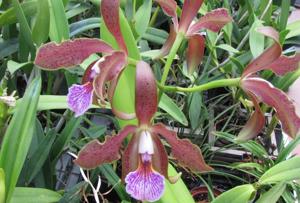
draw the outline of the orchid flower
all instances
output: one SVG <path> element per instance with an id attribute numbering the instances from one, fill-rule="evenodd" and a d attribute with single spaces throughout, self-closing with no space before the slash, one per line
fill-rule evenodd
<path id="1" fill-rule="evenodd" d="M 248 64 L 248 65 L 243 72 L 240 84 L 241 87 L 251 99 L 255 108 L 255 111 L 238 136 L 237 140 L 247 140 L 255 137 L 263 128 L 265 121 L 264 114 L 259 105 L 259 102 L 263 102 L 276 110 L 277 117 L 281 122 L 284 132 L 293 138 L 300 132 L 300 118 L 296 113 L 295 107 L 293 101 L 289 98 L 285 92 L 273 86 L 270 82 L 255 75 L 256 72 L 267 69 L 272 71 L 278 75 L 283 75 L 288 72 L 297 70 L 299 65 L 300 57 L 299 53 L 289 57 L 282 55 L 282 49 L 279 40 L 279 33 L 271 27 L 263 27 L 257 30 L 268 37 L 273 38 L 274 44 L 265 51 L 258 57 Z"/>
<path id="2" fill-rule="evenodd" d="M 109 45 L 103 41 L 98 39 L 79 38 L 79 39 L 65 41 L 59 44 L 52 42 L 45 44 L 39 48 L 35 61 L 35 64 L 41 68 L 47 70 L 55 70 L 65 68 L 70 68 L 80 64 L 93 53 L 101 53 L 104 55 L 100 59 L 91 63 L 85 72 L 81 84 L 74 84 L 69 88 L 69 92 L 67 96 L 67 102 L 70 109 L 75 112 L 76 117 L 84 114 L 90 107 L 93 101 L 99 101 L 102 105 L 106 104 L 105 98 L 106 94 L 111 103 L 112 99 L 119 76 L 127 64 L 127 48 L 120 29 L 119 14 L 119 0 L 103 0 L 101 3 L 101 13 L 109 31 L 113 34 L 121 50 L 115 50 Z M 112 110 L 118 117 L 126 119 L 132 119 L 136 115 L 120 112 L 112 106 Z M 108 81 L 110 84 L 107 92 L 105 85 Z"/>
<path id="3" fill-rule="evenodd" d="M 200 32 L 201 30 L 206 29 L 214 32 L 218 32 L 228 23 L 232 21 L 232 19 L 229 15 L 226 9 L 222 8 L 214 10 L 209 12 L 194 23 L 192 23 L 193 19 L 197 16 L 198 11 L 203 3 L 203 0 L 185 0 L 183 5 L 181 17 L 178 24 L 178 18 L 176 13 L 176 9 L 177 5 L 175 0 L 155 0 L 162 8 L 165 14 L 171 17 L 173 22 L 170 27 L 170 33 L 168 38 L 162 48 L 159 57 L 164 56 L 168 54 L 175 40 L 178 33 L 183 33 L 188 40 L 188 46 L 186 54 L 188 70 L 189 74 L 193 73 L 200 63 L 202 58 L 204 54 L 205 44 L 205 39 Z"/>
<path id="4" fill-rule="evenodd" d="M 123 154 L 122 163 L 122 178 L 126 185 L 126 191 L 134 198 L 139 200 L 152 202 L 160 199 L 164 191 L 164 178 L 168 178 L 168 157 L 160 138 L 163 137 L 170 145 L 172 149 L 172 154 L 178 161 L 182 165 L 195 172 L 208 171 L 213 169 L 205 163 L 200 150 L 197 146 L 193 144 L 187 139 L 178 139 L 176 133 L 167 129 L 163 124 L 152 124 L 153 117 L 157 110 L 157 89 L 154 76 L 150 67 L 147 63 L 141 61 L 137 63 L 136 72 L 136 87 L 135 91 L 136 95 L 135 106 L 136 115 L 138 120 L 138 126 L 128 125 L 121 130 L 118 135 L 112 136 L 107 136 L 104 143 L 101 143 L 97 140 L 92 141 L 85 146 L 79 153 L 78 157 L 74 162 L 81 167 L 87 169 L 94 168 L 102 164 L 111 162 L 120 158 L 119 152 L 123 141 L 128 135 L 132 134 L 132 137 L 128 145 Z"/>

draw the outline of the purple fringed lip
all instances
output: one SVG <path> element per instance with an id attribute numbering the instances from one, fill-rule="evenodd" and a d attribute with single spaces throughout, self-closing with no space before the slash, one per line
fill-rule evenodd
<path id="1" fill-rule="evenodd" d="M 162 196 L 164 192 L 165 185 L 164 184 L 164 176 L 153 170 L 152 166 L 150 161 L 145 161 L 147 162 L 141 163 L 137 170 L 134 171 L 129 173 L 128 174 L 125 179 L 127 193 L 131 195 L 134 198 L 138 200 L 145 201 L 153 202 L 159 200 Z"/>
<path id="2" fill-rule="evenodd" d="M 79 85 L 75 84 L 70 87 L 69 90 L 67 97 L 67 100 L 68 106 L 74 113 L 75 111 L 75 117 L 77 117 L 83 115 L 89 108 L 92 103 L 93 95 L 93 87 L 92 83 L 89 82 L 82 85 Z"/>

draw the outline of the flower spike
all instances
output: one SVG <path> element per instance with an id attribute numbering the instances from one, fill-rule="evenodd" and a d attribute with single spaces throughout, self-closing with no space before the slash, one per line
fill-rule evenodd
<path id="1" fill-rule="evenodd" d="M 101 13 L 106 26 L 111 33 L 115 38 L 119 46 L 119 48 L 127 54 L 127 49 L 126 44 L 121 31 L 120 24 L 119 15 L 119 11 L 120 1 L 118 0 L 102 0 L 101 3 Z"/>
<path id="2" fill-rule="evenodd" d="M 136 72 L 136 98 L 135 105 L 136 115 L 139 121 L 139 125 L 145 124 L 149 124 L 152 118 L 156 112 L 157 110 L 157 89 L 154 76 L 150 67 L 146 62 L 141 61 L 137 63 Z"/>

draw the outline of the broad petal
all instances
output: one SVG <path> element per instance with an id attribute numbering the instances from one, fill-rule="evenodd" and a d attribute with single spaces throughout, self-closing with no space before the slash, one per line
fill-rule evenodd
<path id="1" fill-rule="evenodd" d="M 156 57 L 154 58 L 161 58 L 169 54 L 169 52 L 175 41 L 177 34 L 174 28 L 174 26 L 172 23 L 170 26 L 170 30 L 169 35 L 166 41 L 160 51 L 159 55 Z"/>
<path id="2" fill-rule="evenodd" d="M 100 74 L 95 78 L 94 83 L 94 88 L 95 92 L 101 101 L 101 102 L 105 102 L 104 95 L 105 87 L 105 83 L 114 79 L 118 77 L 121 71 L 125 68 L 126 62 L 126 56 L 124 52 L 118 51 L 111 53 L 111 55 L 104 56 L 98 65 L 100 69 Z"/>
<path id="3" fill-rule="evenodd" d="M 170 16 L 171 18 L 172 16 L 172 20 L 176 28 L 177 28 L 178 24 L 177 13 L 176 14 L 177 5 L 176 1 L 172 0 L 155 0 L 155 2 L 157 2 L 160 6 L 166 15 Z"/>
<path id="4" fill-rule="evenodd" d="M 82 85 L 79 85 L 75 84 L 70 87 L 69 90 L 67 97 L 68 108 L 69 107 L 74 113 L 75 111 L 75 117 L 77 117 L 83 115 L 89 108 L 93 101 L 93 87 L 92 83 L 89 82 Z"/>
<path id="5" fill-rule="evenodd" d="M 50 70 L 56 70 L 58 69 L 72 67 L 81 63 L 89 56 L 94 53 L 110 53 L 114 50 L 110 46 L 103 41 L 98 39 L 78 38 L 80 39 L 68 40 L 63 42 L 59 44 L 52 42 L 45 44 L 38 49 L 34 64 L 35 63 L 38 66 L 43 69 Z"/>
<path id="6" fill-rule="evenodd" d="M 237 138 L 235 139 L 238 141 L 246 141 L 256 137 L 261 131 L 263 129 L 265 122 L 265 118 L 263 113 L 255 96 L 250 93 L 247 94 L 250 96 L 255 108 L 255 110 L 246 124 L 240 132 Z"/>
<path id="7" fill-rule="evenodd" d="M 89 82 L 93 82 L 94 76 L 95 76 L 93 72 L 94 72 L 92 69 L 97 61 L 95 61 L 91 63 L 85 71 L 83 76 L 82 79 L 81 83 L 83 84 Z"/>
<path id="8" fill-rule="evenodd" d="M 299 66 L 300 58 L 300 53 L 299 53 L 294 56 L 290 57 L 288 57 L 283 55 L 281 56 L 271 64 L 266 67 L 266 69 L 270 69 L 271 70 L 278 75 L 283 75 L 289 72 L 297 70 Z"/>
<path id="9" fill-rule="evenodd" d="M 164 192 L 165 183 L 164 182 L 164 177 L 160 174 L 152 169 L 150 163 L 145 163 L 147 164 L 140 164 L 139 168 L 135 171 L 131 172 L 126 176 L 125 181 L 127 185 L 126 186 L 126 191 L 134 198 L 138 200 L 152 202 L 159 200 L 162 196 Z"/>
<path id="10" fill-rule="evenodd" d="M 136 129 L 136 126 L 129 125 L 125 127 L 116 135 L 114 136 L 106 136 L 105 142 L 101 144 L 98 140 L 94 140 L 84 146 L 84 148 L 79 152 L 78 157 L 74 162 L 83 168 L 87 169 L 91 169 L 96 167 L 104 163 L 109 163 L 120 158 L 119 150 L 120 150 L 123 141 L 125 137 L 132 133 L 135 133 Z"/>
<path id="11" fill-rule="evenodd" d="M 152 71 L 150 67 L 146 62 L 142 61 L 141 61 L 137 63 L 136 72 L 136 83 L 135 94 L 136 92 L 135 107 L 136 115 L 138 119 L 140 125 L 143 124 L 149 124 L 152 118 L 156 112 L 157 110 L 157 89 L 155 79 Z"/>
<path id="12" fill-rule="evenodd" d="M 190 36 L 198 32 L 203 29 L 208 29 L 214 32 L 219 32 L 227 23 L 232 22 L 232 18 L 231 17 L 228 13 L 227 9 L 223 8 L 222 8 L 211 11 L 202 17 L 201 17 L 199 21 L 192 25 L 190 27 L 187 32 L 187 35 Z"/>
<path id="13" fill-rule="evenodd" d="M 205 44 L 205 39 L 202 35 L 198 34 L 191 36 L 188 41 L 188 47 L 186 55 L 187 61 L 188 74 L 192 74 L 200 64 L 204 54 Z"/>
<path id="14" fill-rule="evenodd" d="M 115 38 L 118 44 L 120 49 L 127 53 L 127 49 L 126 44 L 123 37 L 120 26 L 119 13 L 120 0 L 102 0 L 101 3 L 101 13 L 106 26 Z"/>
<path id="15" fill-rule="evenodd" d="M 247 92 L 251 92 L 258 100 L 258 101 L 263 102 L 272 107 L 276 110 L 278 117 L 282 124 L 283 129 L 290 137 L 294 138 L 298 134 L 300 127 L 300 118 L 297 116 L 294 104 L 284 92 L 276 88 L 269 82 L 263 79 L 255 77 L 245 78 L 241 81 L 241 86 L 243 90 Z"/>
<path id="16" fill-rule="evenodd" d="M 135 134 L 135 135 L 132 136 L 130 141 L 125 150 L 122 156 L 122 179 L 124 182 L 125 178 L 129 172 L 134 171 L 138 168 L 139 162 L 138 143 L 139 145 L 139 136 Z"/>
<path id="17" fill-rule="evenodd" d="M 201 150 L 197 146 L 193 144 L 187 139 L 180 139 L 178 138 L 176 133 L 173 131 L 168 130 L 163 124 L 157 124 L 153 126 L 152 131 L 164 137 L 169 144 L 171 145 L 172 151 L 172 155 L 178 160 L 179 164 L 180 164 L 187 167 L 191 170 L 197 172 L 209 171 L 213 170 L 211 167 L 206 164 L 202 155 Z"/>
<path id="18" fill-rule="evenodd" d="M 273 39 L 275 43 L 269 48 L 265 51 L 259 56 L 251 62 L 248 65 L 243 72 L 242 77 L 245 77 L 261 70 L 265 69 L 271 64 L 278 59 L 281 55 L 282 51 L 281 47 L 279 43 L 279 36 L 278 32 L 271 27 L 263 27 L 257 30 L 259 32 Z"/>
<path id="19" fill-rule="evenodd" d="M 152 164 L 154 169 L 161 174 L 165 176 L 165 178 L 169 178 L 168 175 L 168 156 L 166 151 L 165 148 L 161 142 L 160 138 L 155 134 L 152 136 L 154 148 L 154 152 L 152 160 Z"/>
<path id="20" fill-rule="evenodd" d="M 182 13 L 179 24 L 179 28 L 178 28 L 180 32 L 186 33 L 192 21 L 197 15 L 198 11 L 200 8 L 202 4 L 203 0 L 185 0 L 183 5 L 182 12 Z"/>

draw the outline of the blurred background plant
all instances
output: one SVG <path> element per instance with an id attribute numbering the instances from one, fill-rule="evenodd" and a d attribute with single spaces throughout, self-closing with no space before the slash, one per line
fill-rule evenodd
<path id="1" fill-rule="evenodd" d="M 1 151 L 0 156 L 0 203 L 8 199 L 12 202 L 95 202 L 94 190 L 99 189 L 99 200 L 109 202 L 134 202 L 125 191 L 124 185 L 120 181 L 120 162 L 100 166 L 83 176 L 78 166 L 74 165 L 68 152 L 77 153 L 89 140 L 96 139 L 103 141 L 104 135 L 114 134 L 124 125 L 123 121 L 116 119 L 109 109 L 94 108 L 76 119 L 67 107 L 66 96 L 68 89 L 72 84 L 80 82 L 84 71 L 92 60 L 97 56 L 93 55 L 79 66 L 66 70 L 48 72 L 37 69 L 33 63 L 38 47 L 49 41 L 61 42 L 65 40 L 81 37 L 100 38 L 115 46 L 115 41 L 109 34 L 99 14 L 100 0 L 23 0 L 1 0 L 0 5 L 0 134 Z M 298 157 L 290 158 L 293 150 L 300 142 L 299 138 L 288 142 L 273 111 L 266 108 L 266 122 L 263 132 L 255 139 L 242 143 L 236 142 L 235 137 L 245 124 L 252 112 L 252 108 L 248 107 L 249 101 L 241 98 L 242 91 L 236 87 L 227 87 L 192 93 L 174 92 L 162 94 L 156 119 L 166 124 L 183 138 L 188 138 L 200 147 L 206 160 L 216 170 L 203 174 L 195 174 L 171 162 L 175 168 L 183 173 L 182 178 L 186 186 L 170 186 L 170 190 L 160 202 L 234 202 L 296 202 L 299 198 L 299 185 L 296 179 L 300 179 L 300 161 Z M 271 42 L 255 30 L 262 26 L 272 26 L 279 32 L 284 55 L 292 55 L 300 49 L 300 12 L 293 6 L 296 2 L 289 0 L 280 1 L 264 0 L 246 1 L 242 0 L 204 1 L 199 13 L 200 16 L 215 8 L 227 8 L 234 21 L 226 25 L 220 33 L 206 32 L 206 48 L 202 63 L 192 75 L 188 73 L 185 57 L 186 41 L 180 47 L 165 84 L 184 87 L 191 87 L 219 79 L 240 77 L 245 66 L 254 58 L 260 55 Z M 168 37 L 170 19 L 164 15 L 160 7 L 150 0 L 122 0 L 121 28 L 131 30 L 125 39 L 137 45 L 142 58 L 151 64 L 158 81 L 161 80 L 165 59 L 153 60 Z M 263 71 L 259 74 L 286 92 L 300 74 L 299 70 L 280 77 L 269 71 Z M 122 95 L 130 95 L 130 91 L 119 91 L 119 107 L 124 101 Z M 179 0 L 177 12 L 180 16 L 183 1 Z M 132 55 L 139 57 L 133 48 L 129 48 Z M 100 175 L 101 187 L 97 187 Z M 125 78 L 120 85 L 127 84 Z"/>

